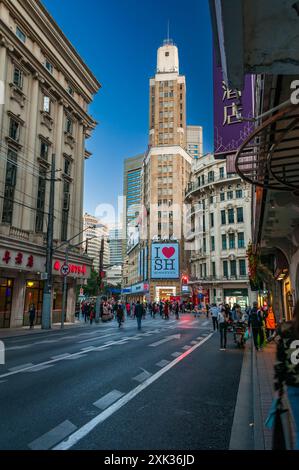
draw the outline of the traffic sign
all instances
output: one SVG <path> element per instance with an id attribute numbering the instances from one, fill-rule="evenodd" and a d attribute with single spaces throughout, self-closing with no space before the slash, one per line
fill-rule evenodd
<path id="1" fill-rule="evenodd" d="M 62 265 L 60 270 L 62 275 L 65 276 L 67 276 L 69 274 L 70 270 L 69 265 L 65 263 L 65 264 Z"/>

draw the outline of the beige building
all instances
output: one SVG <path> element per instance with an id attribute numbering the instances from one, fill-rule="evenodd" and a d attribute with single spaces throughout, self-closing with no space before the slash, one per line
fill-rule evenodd
<path id="1" fill-rule="evenodd" d="M 203 131 L 202 126 L 188 125 L 187 128 L 187 150 L 190 155 L 195 159 L 197 159 L 203 156 Z"/>
<path id="2" fill-rule="evenodd" d="M 92 259 L 93 265 L 93 269 L 99 273 L 100 252 L 101 248 L 101 242 L 104 238 L 103 265 L 106 269 L 109 265 L 110 260 L 109 253 L 109 229 L 107 225 L 102 223 L 98 218 L 87 213 L 85 213 L 83 217 L 83 229 L 84 227 L 83 237 L 85 253 Z"/>
<path id="3" fill-rule="evenodd" d="M 0 327 L 19 326 L 28 322 L 28 304 L 34 302 L 37 309 L 37 322 L 40 322 L 43 283 L 42 274 L 45 270 L 45 237 L 46 233 L 49 195 L 49 174 L 52 153 L 56 154 L 56 170 L 54 219 L 54 249 L 83 230 L 83 200 L 84 160 L 92 154 L 86 150 L 85 142 L 97 124 L 88 113 L 88 106 L 101 86 L 39 0 L 0 0 L 0 82 L 5 97 L 0 105 L 0 140 L 1 144 L 0 163 L 0 269 Z M 91 263 L 89 258 L 83 255 L 83 249 L 78 245 L 82 239 L 81 235 L 71 241 L 78 247 L 70 252 L 69 259 L 71 270 L 68 280 L 67 319 L 72 320 L 75 310 L 75 286 L 89 276 Z M 60 268 L 64 258 L 63 249 L 54 252 L 53 267 L 53 321 L 60 319 L 62 278 Z"/>
<path id="4" fill-rule="evenodd" d="M 181 295 L 181 273 L 187 269 L 187 260 L 183 248 L 183 206 L 185 194 L 185 189 L 189 180 L 192 158 L 186 150 L 187 141 L 186 120 L 186 94 L 185 77 L 179 74 L 179 63 L 178 50 L 171 40 L 166 40 L 157 53 L 157 67 L 155 77 L 150 79 L 149 132 L 149 148 L 144 159 L 142 173 L 142 197 L 143 207 L 139 218 L 138 231 L 139 241 L 128 254 L 128 265 L 125 270 L 127 285 L 131 290 L 128 296 L 134 299 L 146 297 L 151 300 L 168 299 L 172 296 Z"/>
<path id="5" fill-rule="evenodd" d="M 223 301 L 232 304 L 236 302 L 243 307 L 253 300 L 249 282 L 246 249 L 251 237 L 251 189 L 249 184 L 245 182 L 235 173 L 227 173 L 225 160 L 216 160 L 212 154 L 208 154 L 199 160 L 194 162 L 192 169 L 192 179 L 186 191 L 186 202 L 189 207 L 189 234 L 186 238 L 186 248 L 190 254 L 190 284 L 193 290 L 194 298 L 198 298 L 198 294 L 202 294 L 206 303 Z"/>

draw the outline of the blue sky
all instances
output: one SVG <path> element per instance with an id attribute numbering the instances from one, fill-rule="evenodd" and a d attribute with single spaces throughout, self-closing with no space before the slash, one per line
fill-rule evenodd
<path id="1" fill-rule="evenodd" d="M 187 93 L 187 123 L 203 125 L 204 152 L 212 150 L 212 41 L 208 0 L 127 0 L 42 0 L 45 6 L 69 39 L 100 82 L 102 86 L 90 108 L 90 112 L 99 123 L 91 139 L 86 142 L 87 149 L 93 152 L 93 156 L 85 164 L 85 175 L 84 209 L 93 214 L 98 204 L 109 203 L 116 205 L 117 195 L 122 193 L 123 159 L 142 152 L 147 148 L 148 136 L 148 106 L 149 78 L 155 75 L 157 49 L 167 34 L 167 22 L 170 21 L 170 36 L 179 48 L 180 73 L 186 75 Z"/>

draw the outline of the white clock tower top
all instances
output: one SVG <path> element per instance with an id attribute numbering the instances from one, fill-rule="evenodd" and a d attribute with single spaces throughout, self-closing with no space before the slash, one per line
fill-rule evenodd
<path id="1" fill-rule="evenodd" d="M 179 67 L 178 48 L 173 43 L 172 39 L 167 39 L 163 41 L 163 46 L 159 47 L 157 53 L 157 73 L 161 73 L 174 72 L 179 73 Z"/>

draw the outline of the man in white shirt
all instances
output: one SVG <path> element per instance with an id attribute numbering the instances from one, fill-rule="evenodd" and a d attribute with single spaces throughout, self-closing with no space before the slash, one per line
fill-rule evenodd
<path id="1" fill-rule="evenodd" d="M 212 304 L 211 308 L 210 309 L 211 317 L 212 315 L 213 327 L 214 331 L 218 330 L 218 315 L 220 311 L 216 304 Z"/>
<path id="2" fill-rule="evenodd" d="M 227 324 L 228 318 L 224 308 L 222 308 L 220 312 L 218 314 L 218 320 L 220 335 L 220 350 L 224 351 L 226 350 L 227 338 L 227 332 L 228 322 Z"/>

